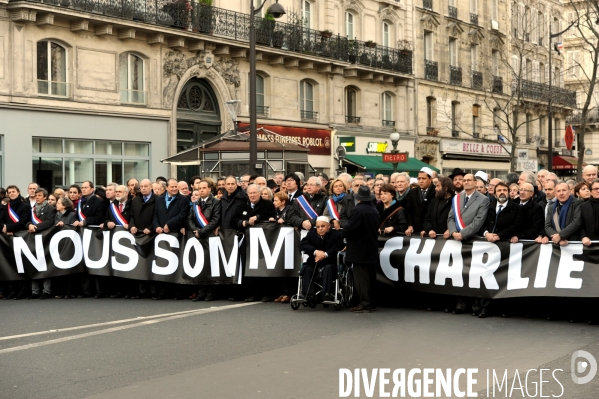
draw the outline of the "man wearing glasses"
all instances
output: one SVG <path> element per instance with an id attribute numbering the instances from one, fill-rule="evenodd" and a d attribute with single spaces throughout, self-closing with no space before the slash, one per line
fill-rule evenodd
<path id="1" fill-rule="evenodd" d="M 519 195 L 519 205 L 522 209 L 521 219 L 526 222 L 523 223 L 517 235 L 517 239 L 524 239 L 533 240 L 539 238 L 541 238 L 544 233 L 544 226 L 545 218 L 543 206 L 532 200 L 534 193 L 534 189 L 530 183 L 524 183 L 520 186 Z"/>
<path id="2" fill-rule="evenodd" d="M 296 198 L 294 204 L 302 220 L 301 227 L 306 230 L 310 230 L 315 226 L 317 217 L 323 214 L 326 202 L 328 197 L 321 191 L 322 183 L 318 177 L 310 177 L 306 184 L 306 193 Z"/>
<path id="3" fill-rule="evenodd" d="M 250 174 L 245 174 L 241 176 L 241 181 L 240 179 L 241 185 L 241 187 L 243 191 L 246 191 L 248 186 L 250 182 Z"/>

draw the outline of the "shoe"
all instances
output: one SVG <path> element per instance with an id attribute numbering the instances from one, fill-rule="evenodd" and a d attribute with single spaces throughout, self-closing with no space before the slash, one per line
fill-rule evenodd
<path id="1" fill-rule="evenodd" d="M 107 297 L 106 296 L 106 295 L 102 293 L 98 293 L 95 295 L 95 299 L 99 299 Z"/>
<path id="2" fill-rule="evenodd" d="M 282 295 L 280 296 L 273 301 L 275 302 L 281 302 L 282 300 L 282 299 L 286 296 Z"/>
<path id="3" fill-rule="evenodd" d="M 67 297 L 65 295 L 64 297 L 60 295 L 57 295 L 53 298 L 58 299 L 62 299 Z"/>
<path id="4" fill-rule="evenodd" d="M 207 294 L 204 301 L 209 302 L 214 300 L 214 295 L 210 293 L 208 294 Z"/>
<path id="5" fill-rule="evenodd" d="M 245 297 L 245 302 L 255 302 L 256 300 L 257 299 L 253 296 L 251 296 L 246 298 Z"/>
<path id="6" fill-rule="evenodd" d="M 456 315 L 463 314 L 464 312 L 463 310 L 459 309 L 455 309 L 452 313 Z"/>
<path id="7" fill-rule="evenodd" d="M 110 294 L 110 298 L 122 298 L 123 296 L 123 294 L 119 292 L 118 293 L 111 295 Z"/>
<path id="8" fill-rule="evenodd" d="M 271 300 L 271 298 L 267 296 L 263 296 L 265 297 L 262 297 L 261 302 L 270 302 Z"/>
<path id="9" fill-rule="evenodd" d="M 451 313 L 449 309 L 447 307 L 445 310 L 444 308 L 444 313 Z"/>
<path id="10" fill-rule="evenodd" d="M 323 302 L 335 302 L 335 298 L 332 294 L 326 293 L 323 298 Z"/>
<path id="11" fill-rule="evenodd" d="M 290 296 L 283 296 L 280 302 L 283 303 L 289 303 L 291 298 Z"/>
<path id="12" fill-rule="evenodd" d="M 26 299 L 38 299 L 40 298 L 40 294 L 36 293 L 33 294 Z"/>
<path id="13" fill-rule="evenodd" d="M 11 291 L 5 299 L 10 300 L 15 298 L 16 297 L 16 293 L 12 292 Z"/>
<path id="14" fill-rule="evenodd" d="M 141 297 L 141 295 L 139 295 L 135 294 L 137 295 L 133 295 L 128 298 L 132 299 L 140 299 Z"/>
<path id="15" fill-rule="evenodd" d="M 500 316 L 503 318 L 508 318 L 509 316 L 509 314 L 508 313 L 504 313 Z"/>
<path id="16" fill-rule="evenodd" d="M 351 312 L 356 313 L 370 313 L 370 308 L 368 307 L 364 307 L 360 305 L 350 309 Z"/>
<path id="17" fill-rule="evenodd" d="M 483 312 L 482 310 L 478 316 L 478 318 L 487 318 L 488 316 L 487 312 L 484 309 Z"/>
<path id="18" fill-rule="evenodd" d="M 199 298 L 201 297 L 197 296 L 191 300 L 193 301 L 191 302 L 197 302 L 202 301 L 205 299 L 203 298 Z"/>
<path id="19" fill-rule="evenodd" d="M 202 293 L 198 293 L 200 294 L 196 294 L 195 298 L 191 300 L 201 301 L 204 301 L 207 295 L 208 294 Z"/>
<path id="20" fill-rule="evenodd" d="M 193 300 L 193 299 L 197 297 L 197 293 L 192 293 L 194 294 L 190 295 L 189 299 Z"/>
<path id="21" fill-rule="evenodd" d="M 45 299 L 51 299 L 52 297 L 51 295 L 47 293 L 43 293 L 40 298 L 40 299 L 44 300 Z"/>
<path id="22" fill-rule="evenodd" d="M 479 314 L 480 313 L 474 312 L 473 311 L 472 316 L 477 317 Z"/>

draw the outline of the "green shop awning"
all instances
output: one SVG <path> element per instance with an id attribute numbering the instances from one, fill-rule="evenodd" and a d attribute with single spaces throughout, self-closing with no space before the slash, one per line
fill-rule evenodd
<path id="1" fill-rule="evenodd" d="M 383 162 L 382 158 L 382 154 L 376 155 L 353 155 L 347 154 L 344 161 L 371 172 L 393 172 L 393 164 Z M 439 173 L 439 169 L 417 159 L 409 157 L 407 162 L 403 163 L 398 163 L 397 170 L 401 172 L 418 172 L 423 167 L 428 167 Z"/>

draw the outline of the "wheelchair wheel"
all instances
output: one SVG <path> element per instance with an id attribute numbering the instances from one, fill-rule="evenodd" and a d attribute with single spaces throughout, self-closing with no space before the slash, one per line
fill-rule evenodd
<path id="1" fill-rule="evenodd" d="M 341 291 L 342 289 L 342 296 L 343 304 L 349 307 L 351 303 L 353 296 L 354 285 L 353 274 L 353 270 L 347 268 L 346 273 L 343 277 Z"/>
<path id="2" fill-rule="evenodd" d="M 290 301 L 290 305 L 293 310 L 298 310 L 300 305 L 299 302 L 295 302 L 297 299 L 297 295 L 293 295 Z"/>

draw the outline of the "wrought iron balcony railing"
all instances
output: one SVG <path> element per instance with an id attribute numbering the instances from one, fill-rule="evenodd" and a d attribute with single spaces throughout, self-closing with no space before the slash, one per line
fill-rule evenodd
<path id="1" fill-rule="evenodd" d="M 458 11 L 457 7 L 452 6 L 448 6 L 448 15 L 453 18 L 458 18 Z"/>
<path id="2" fill-rule="evenodd" d="M 423 8 L 430 10 L 434 9 L 433 8 L 433 0 L 423 0 Z"/>
<path id="3" fill-rule="evenodd" d="M 572 108 L 576 108 L 576 92 L 571 90 L 561 88 L 547 85 L 547 84 L 526 80 L 521 80 L 520 88 L 522 97 L 542 101 L 549 101 L 549 98 L 555 104 L 561 105 Z M 515 94 L 518 94 L 517 90 Z"/>
<path id="4" fill-rule="evenodd" d="M 257 115 L 262 116 L 268 116 L 269 114 L 269 106 L 256 106 L 256 111 Z"/>
<path id="5" fill-rule="evenodd" d="M 144 23 L 181 29 L 202 34 L 228 38 L 240 41 L 249 41 L 249 33 L 250 15 L 185 0 L 24 0 L 30 2 L 61 7 L 63 9 L 81 10 L 88 13 L 144 22 Z M 270 46 L 284 50 L 360 64 L 407 74 L 412 74 L 412 51 L 397 49 L 350 39 L 336 35 L 324 35 L 319 31 L 292 24 L 256 17 L 256 40 L 259 45 Z"/>
<path id="6" fill-rule="evenodd" d="M 353 116 L 346 116 L 346 123 L 351 124 L 358 124 L 360 123 L 361 117 Z"/>
<path id="7" fill-rule="evenodd" d="M 385 127 L 395 127 L 395 121 L 391 120 L 382 120 L 382 126 Z"/>
<path id="8" fill-rule="evenodd" d="M 473 24 L 478 25 L 478 14 L 470 13 L 470 23 Z"/>
<path id="9" fill-rule="evenodd" d="M 425 58 L 425 79 L 430 80 L 438 80 L 438 63 L 434 61 L 426 60 Z"/>
<path id="10" fill-rule="evenodd" d="M 599 122 L 599 109 L 590 109 L 592 110 L 588 110 L 586 120 L 587 123 L 591 123 L 595 124 L 595 123 Z M 578 111 L 569 116 L 566 119 L 567 123 L 579 124 L 582 123 L 582 111 Z"/>
<path id="11" fill-rule="evenodd" d="M 306 120 L 312 120 L 316 121 L 318 118 L 318 112 L 312 111 L 307 111 L 301 110 L 301 119 Z"/>
<path id="12" fill-rule="evenodd" d="M 471 85 L 473 89 L 482 90 L 483 90 L 483 76 L 482 72 L 474 71 L 472 71 L 472 85 Z"/>
<path id="13" fill-rule="evenodd" d="M 503 92 L 503 82 L 502 77 L 497 76 L 493 76 L 493 89 L 492 87 L 493 93 L 497 93 L 502 94 Z"/>
<path id="14" fill-rule="evenodd" d="M 462 83 L 462 71 L 461 67 L 454 66 L 450 66 L 450 84 L 455 85 L 461 85 Z"/>

